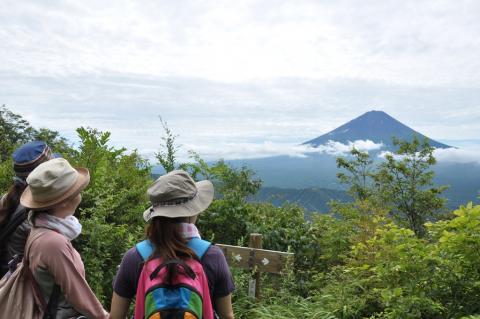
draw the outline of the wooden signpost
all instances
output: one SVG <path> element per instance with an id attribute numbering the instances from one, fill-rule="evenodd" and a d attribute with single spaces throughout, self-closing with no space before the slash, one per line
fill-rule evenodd
<path id="1" fill-rule="evenodd" d="M 280 274 L 285 267 L 288 259 L 293 257 L 293 253 L 266 250 L 262 249 L 262 234 L 250 234 L 250 247 L 243 247 L 219 244 L 216 244 L 217 247 L 221 248 L 228 262 L 229 266 L 252 270 L 253 272 L 252 278 L 249 283 L 249 295 L 256 298 L 258 300 L 260 297 L 260 273 L 264 272 Z"/>

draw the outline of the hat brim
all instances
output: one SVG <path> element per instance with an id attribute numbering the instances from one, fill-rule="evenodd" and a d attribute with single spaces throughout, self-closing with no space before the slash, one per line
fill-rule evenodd
<path id="1" fill-rule="evenodd" d="M 143 216 L 146 223 L 155 217 L 162 216 L 171 218 L 186 217 L 196 216 L 209 207 L 213 200 L 214 196 L 214 188 L 212 183 L 205 179 L 204 181 L 196 182 L 197 192 L 196 196 L 187 202 L 181 204 L 164 206 L 158 205 L 154 207 L 152 206 L 143 212 Z"/>
<path id="2" fill-rule="evenodd" d="M 81 168 L 75 168 L 79 174 L 75 183 L 67 192 L 56 198 L 47 202 L 41 202 L 34 200 L 29 186 L 25 189 L 21 196 L 20 201 L 21 205 L 29 209 L 35 210 L 46 209 L 52 208 L 54 206 L 69 198 L 74 197 L 87 187 L 90 181 L 90 175 L 88 169 L 80 167 Z"/>

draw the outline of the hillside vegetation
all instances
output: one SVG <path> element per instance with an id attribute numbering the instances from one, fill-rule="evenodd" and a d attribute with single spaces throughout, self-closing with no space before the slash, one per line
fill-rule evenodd
<path id="1" fill-rule="evenodd" d="M 277 207 L 267 203 L 251 203 L 246 200 L 258 191 L 262 183 L 248 167 L 234 168 L 221 161 L 210 165 L 192 153 L 192 163 L 176 164 L 174 136 L 168 129 L 156 156 L 167 171 L 179 167 L 187 170 L 197 179 L 207 178 L 213 181 L 218 195 L 209 209 L 200 216 L 198 224 L 204 238 L 220 243 L 246 246 L 249 233 L 256 232 L 263 234 L 263 246 L 267 249 L 294 252 L 295 256 L 282 276 L 264 275 L 261 301 L 255 302 L 247 297 L 249 272 L 232 269 L 235 279 L 234 307 L 236 318 L 470 318 L 480 313 L 480 207 L 466 203 L 453 212 L 446 210 L 439 196 L 445 188 L 431 184 L 433 176 L 430 169 L 435 163 L 430 146 L 417 140 L 410 142 L 398 141 L 400 154 L 393 155 L 378 167 L 362 152 L 353 152 L 351 159 L 338 159 L 339 179 L 349 187 L 353 201 L 347 204 L 331 202 L 329 214 L 315 214 L 307 221 L 304 210 L 296 205 Z M 56 133 L 46 129 L 36 130 L 19 116 L 2 107 L 0 111 L 0 190 L 4 193 L 10 184 L 13 172 L 10 154 L 18 144 L 36 138 L 42 138 L 76 166 L 89 167 L 91 174 L 91 183 L 84 193 L 83 200 L 78 212 L 84 231 L 75 243 L 85 263 L 88 281 L 102 302 L 108 307 L 112 291 L 112 281 L 123 253 L 142 239 L 145 225 L 140 215 L 148 205 L 145 193 L 151 179 L 150 164 L 137 153 L 108 146 L 110 133 L 88 128 L 77 128 L 80 144 L 74 148 Z"/>

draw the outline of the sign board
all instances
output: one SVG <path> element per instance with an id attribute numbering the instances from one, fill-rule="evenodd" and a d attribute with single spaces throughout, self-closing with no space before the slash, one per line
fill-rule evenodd
<path id="1" fill-rule="evenodd" d="M 226 257 L 229 266 L 247 269 L 255 269 L 259 272 L 277 273 L 281 273 L 285 266 L 288 259 L 293 257 L 293 253 L 274 251 L 254 248 L 234 246 L 221 244 L 216 244 L 223 252 Z"/>

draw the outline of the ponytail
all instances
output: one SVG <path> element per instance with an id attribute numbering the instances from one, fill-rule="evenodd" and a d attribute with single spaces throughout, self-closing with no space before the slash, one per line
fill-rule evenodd
<path id="1" fill-rule="evenodd" d="M 146 232 L 148 238 L 155 248 L 153 255 L 150 259 L 160 257 L 164 261 L 172 259 L 181 259 L 183 260 L 193 258 L 198 260 L 198 258 L 194 252 L 187 245 L 187 240 L 183 238 L 178 225 L 182 220 L 181 218 L 169 218 L 161 216 L 153 218 L 148 227 Z M 177 265 L 171 264 L 167 266 L 167 274 L 166 281 L 170 282 L 174 279 L 178 272 Z"/>

